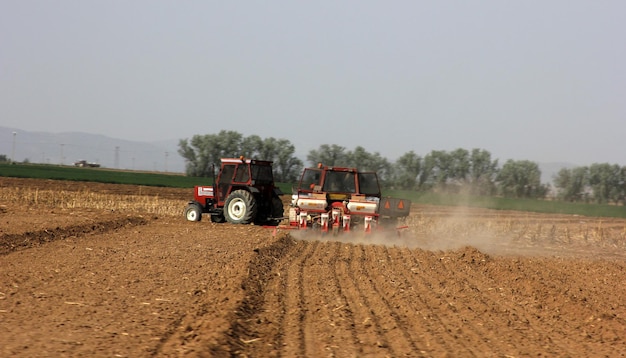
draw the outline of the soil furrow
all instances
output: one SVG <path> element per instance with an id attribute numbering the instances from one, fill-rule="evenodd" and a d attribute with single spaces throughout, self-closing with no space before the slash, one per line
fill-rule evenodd
<path id="1" fill-rule="evenodd" d="M 405 306 L 408 313 L 408 317 L 411 317 L 413 326 L 412 335 L 416 337 L 420 351 L 424 351 L 430 355 L 436 352 L 448 352 L 453 351 L 449 343 L 447 338 L 437 333 L 447 331 L 447 327 L 443 322 L 438 315 L 434 315 L 430 307 L 435 300 L 430 298 L 432 295 L 430 287 L 423 284 L 422 280 L 413 276 L 425 274 L 420 272 L 416 263 L 411 260 L 414 255 L 414 250 L 405 248 L 401 249 L 389 250 L 391 258 L 396 263 L 394 269 L 398 272 L 389 272 L 389 274 L 395 273 L 400 275 L 397 284 L 403 288 L 402 294 L 394 297 L 394 301 Z"/>
<path id="2" fill-rule="evenodd" d="M 474 323 L 466 332 L 478 333 L 479 337 L 484 337 L 485 343 L 490 351 L 513 355 L 517 355 L 525 351 L 518 345 L 512 343 L 511 337 L 518 337 L 521 333 L 530 329 L 524 317 L 517 316 L 512 320 L 512 307 L 506 307 L 502 305 L 503 297 L 497 287 L 497 283 L 486 279 L 481 272 L 482 268 L 490 261 L 490 257 L 473 248 L 468 247 L 456 252 L 448 252 L 440 261 L 445 271 L 455 272 L 455 283 L 452 289 L 455 305 L 468 322 Z M 501 324 L 506 321 L 505 327 Z"/>
<path id="3" fill-rule="evenodd" d="M 415 273 L 411 276 L 407 274 L 413 272 L 413 267 L 404 264 L 406 259 L 403 254 L 413 256 L 410 251 L 403 252 L 396 248 L 391 248 L 381 247 L 381 256 L 385 257 L 386 261 L 386 265 L 381 265 L 381 269 L 383 270 L 386 277 L 387 292 L 396 291 L 397 295 L 386 294 L 390 301 L 394 302 L 397 310 L 406 314 L 423 309 L 424 304 L 418 304 L 413 296 L 406 293 L 408 288 L 412 293 L 415 283 Z M 489 335 L 482 333 L 479 326 L 472 326 L 468 329 L 470 320 L 464 318 L 455 328 L 452 332 L 455 340 L 465 340 L 468 342 L 472 342 L 473 348 L 467 348 L 465 354 L 469 354 L 479 356 L 490 348 L 490 343 L 486 344 L 481 342 L 487 342 Z M 407 330 L 407 334 L 413 334 L 419 329 L 412 320 L 408 320 L 413 327 L 409 330 Z M 459 305 L 453 305 L 448 308 L 455 316 L 459 316 L 457 309 Z M 411 341 L 417 348 L 420 337 L 410 337 Z M 427 332 L 429 344 L 432 345 L 432 332 Z M 446 347 L 445 341 L 441 340 L 439 343 Z M 423 347 L 419 349 L 426 351 Z M 423 291 L 420 288 L 418 292 Z"/>
<path id="4" fill-rule="evenodd" d="M 464 335 L 467 330 L 467 326 L 476 324 L 465 319 L 459 315 L 457 306 L 452 302 L 454 298 L 452 292 L 454 285 L 454 271 L 450 272 L 443 267 L 436 253 L 427 251 L 415 250 L 409 253 L 407 266 L 412 268 L 413 276 L 406 278 L 414 285 L 418 287 L 426 307 L 420 311 L 424 313 L 425 321 L 431 323 L 437 323 L 432 326 L 433 330 L 432 334 L 437 337 L 437 342 L 449 352 L 463 353 L 472 356 L 481 355 L 481 349 L 475 347 L 482 344 L 480 338 L 471 333 L 471 338 Z M 437 348 L 432 346 L 433 350 Z M 440 354 L 435 352 L 431 353 Z"/>
<path id="5" fill-rule="evenodd" d="M 502 298 L 494 282 L 486 281 L 480 271 L 490 257 L 473 248 L 467 247 L 457 252 L 448 252 L 439 260 L 444 271 L 454 272 L 453 282 L 448 286 L 455 312 L 462 317 L 467 324 L 462 329 L 460 333 L 465 336 L 472 337 L 472 342 L 481 342 L 472 344 L 477 348 L 486 351 L 505 352 L 509 354 L 516 355 L 521 353 L 510 340 L 511 336 L 519 334 L 519 326 L 510 320 L 508 316 L 509 309 L 501 307 Z M 502 327 L 501 322 L 508 322 L 507 327 Z"/>
<path id="6" fill-rule="evenodd" d="M 375 332 L 377 337 L 376 346 L 380 351 L 379 354 L 386 354 L 392 356 L 396 356 L 394 348 L 391 344 L 389 338 L 388 331 L 394 328 L 388 321 L 388 312 L 381 312 L 379 307 L 371 302 L 375 298 L 371 291 L 371 272 L 365 268 L 364 262 L 371 259 L 365 250 L 363 245 L 353 245 L 352 250 L 354 254 L 350 261 L 351 278 L 355 287 L 364 306 L 367 310 L 367 314 L 366 319 L 360 324 L 364 326 L 371 326 L 371 330 Z"/>
<path id="7" fill-rule="evenodd" d="M 372 315 L 373 310 L 369 305 L 366 298 L 361 290 L 357 281 L 363 279 L 361 274 L 356 272 L 355 267 L 357 265 L 356 261 L 360 260 L 359 252 L 356 245 L 350 244 L 345 244 L 336 266 L 337 279 L 345 295 L 346 305 L 345 310 L 348 311 L 354 323 L 353 334 L 356 338 L 357 344 L 357 349 L 354 353 L 358 356 L 382 356 L 389 355 L 388 351 L 384 346 L 383 337 L 376 323 L 377 318 Z"/>
<path id="8" fill-rule="evenodd" d="M 360 344 L 356 329 L 356 324 L 354 314 L 350 308 L 350 304 L 341 280 L 340 264 L 345 258 L 344 256 L 349 249 L 349 245 L 346 245 L 340 242 L 335 242 L 331 244 L 335 250 L 331 255 L 329 266 L 332 271 L 332 281 L 336 290 L 338 299 L 340 300 L 341 305 L 333 310 L 342 317 L 343 321 L 342 329 L 346 330 L 349 334 L 350 338 L 341 342 L 342 348 L 348 353 L 335 356 L 348 356 L 357 352 L 358 352 Z"/>
<path id="9" fill-rule="evenodd" d="M 524 348 L 514 344 L 521 331 L 545 336 L 547 332 L 543 332 L 532 326 L 532 318 L 520 314 L 514 305 L 509 305 L 500 289 L 507 279 L 500 276 L 500 282 L 494 282 L 486 278 L 481 272 L 482 268 L 490 258 L 476 250 L 471 248 L 466 248 L 462 251 L 448 253 L 440 260 L 445 270 L 454 270 L 455 274 L 456 286 L 462 288 L 455 293 L 458 301 L 458 306 L 470 308 L 462 312 L 471 321 L 477 323 L 478 331 L 486 335 L 494 346 L 494 350 L 514 355 L 524 353 Z M 502 326 L 501 322 L 507 322 L 507 326 Z M 505 347 L 499 347 L 498 342 L 502 343 Z"/>
<path id="10" fill-rule="evenodd" d="M 307 318 L 305 322 L 306 344 L 306 356 L 336 356 L 339 349 L 347 349 L 343 342 L 351 343 L 350 331 L 345 326 L 340 311 L 344 304 L 337 290 L 337 286 L 333 285 L 334 277 L 334 262 L 338 259 L 331 254 L 337 250 L 333 250 L 333 243 L 325 242 L 316 245 L 316 249 L 312 254 L 308 261 L 303 263 L 303 292 L 306 299 L 306 306 Z M 341 346 L 337 342 L 342 342 Z"/>
<path id="11" fill-rule="evenodd" d="M 517 341 L 519 332 L 525 332 L 526 337 L 531 337 L 535 344 L 545 350 L 549 354 L 561 354 L 572 355 L 576 352 L 563 347 L 559 347 L 555 340 L 554 328 L 547 326 L 542 322 L 541 315 L 530 302 L 521 303 L 516 301 L 515 295 L 508 295 L 510 291 L 501 289 L 505 286 L 512 288 L 518 285 L 500 274 L 497 282 L 491 280 L 482 273 L 472 273 L 472 268 L 467 265 L 455 265 L 459 279 L 475 287 L 482 287 L 483 289 L 476 288 L 482 301 L 490 300 L 492 308 L 487 315 L 491 318 L 486 322 L 499 331 L 502 339 Z M 526 347 L 517 344 L 518 354 L 523 353 Z M 503 327 L 496 322 L 508 322 L 507 327 Z M 530 278 L 522 274 L 522 282 Z M 511 272 L 517 279 L 519 273 Z"/>
<path id="12" fill-rule="evenodd" d="M 508 311 L 513 313 L 516 319 L 526 323 L 532 339 L 549 353 L 574 355 L 582 352 L 597 353 L 604 345 L 599 346 L 581 338 L 604 334 L 608 342 L 621 340 L 619 331 L 624 323 L 613 320 L 620 305 L 624 307 L 623 303 L 615 302 L 609 303 L 606 311 L 598 312 L 599 303 L 589 306 L 586 300 L 595 300 L 591 292 L 584 292 L 580 287 L 589 286 L 584 277 L 568 269 L 568 260 L 540 258 L 542 259 L 512 259 L 508 265 L 511 275 L 510 279 L 503 279 L 502 270 L 498 270 L 497 281 L 491 268 L 496 265 L 489 265 L 484 272 L 485 279 L 490 280 L 492 285 L 499 285 L 510 298 L 505 300 L 502 295 L 493 298 L 494 304 L 502 306 Z M 548 277 L 527 266 L 528 261 L 532 261 L 532 268 L 540 261 L 543 269 L 553 273 Z M 572 295 L 580 294 L 580 298 L 574 297 L 563 299 L 563 293 L 573 291 Z M 551 324 L 555 319 L 564 323 L 557 326 Z M 618 287 L 624 287 L 619 282 L 613 282 Z M 596 267 L 601 263 L 595 262 Z M 613 300 L 609 296 L 608 301 Z M 497 265 L 502 267 L 503 263 Z"/>
<path id="13" fill-rule="evenodd" d="M 310 325 L 313 307 L 310 306 L 310 301 L 311 297 L 307 297 L 306 274 L 305 269 L 314 253 L 319 249 L 320 241 L 316 241 L 311 244 L 311 250 L 307 252 L 303 259 L 299 264 L 297 270 L 298 283 L 297 287 L 299 292 L 299 300 L 297 308 L 299 315 L 300 345 L 300 354 L 306 355 L 315 348 L 311 338 L 314 333 Z"/>
<path id="14" fill-rule="evenodd" d="M 384 246 L 377 245 L 367 248 L 372 250 L 375 258 L 373 262 L 377 268 L 381 271 L 379 275 L 373 278 L 372 283 L 372 288 L 383 303 L 390 316 L 394 319 L 396 327 L 403 339 L 399 339 L 399 337 L 393 339 L 394 343 L 402 343 L 403 346 L 398 348 L 404 350 L 406 356 L 412 352 L 424 352 L 418 345 L 411 333 L 413 324 L 410 320 L 406 318 L 409 311 L 406 307 L 407 300 L 394 300 L 402 290 L 395 278 L 396 275 L 389 272 L 389 270 L 397 271 L 403 271 L 404 267 L 395 267 L 394 263 L 389 253 L 390 250 L 397 251 L 396 247 L 391 249 Z M 393 299 L 394 305 L 389 302 Z"/>
<path id="15" fill-rule="evenodd" d="M 19 250 L 27 249 L 47 243 L 72 237 L 78 238 L 90 234 L 100 234 L 114 231 L 125 227 L 145 225 L 150 221 L 142 217 L 125 217 L 116 219 L 85 224 L 60 227 L 16 234 L 5 234 L 0 237 L 0 256 Z"/>

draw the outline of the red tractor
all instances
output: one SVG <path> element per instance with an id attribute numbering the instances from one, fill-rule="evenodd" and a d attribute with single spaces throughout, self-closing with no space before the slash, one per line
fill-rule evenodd
<path id="1" fill-rule="evenodd" d="M 291 227 L 302 229 L 312 228 L 319 229 L 323 233 L 331 231 L 334 233 L 350 231 L 361 225 L 363 231 L 368 233 L 384 224 L 393 225 L 399 229 L 395 223 L 400 218 L 409 216 L 411 200 L 386 197 L 382 196 L 376 172 L 368 172 L 360 171 L 355 168 L 333 167 L 324 166 L 320 165 L 316 168 L 306 168 L 303 172 L 301 179 L 292 196 L 292 201 L 289 213 L 289 222 Z"/>
<path id="2" fill-rule="evenodd" d="M 194 200 L 190 201 L 185 209 L 184 214 L 188 221 L 200 221 L 204 213 L 210 214 L 211 221 L 217 223 L 227 221 L 234 224 L 248 224 L 253 223 L 277 225 L 283 216 L 283 203 L 279 196 L 283 194 L 274 183 L 271 161 L 241 158 L 222 158 L 220 171 L 212 186 L 195 186 Z"/>

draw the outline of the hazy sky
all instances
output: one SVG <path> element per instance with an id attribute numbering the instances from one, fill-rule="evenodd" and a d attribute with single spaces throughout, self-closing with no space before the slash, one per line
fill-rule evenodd
<path id="1" fill-rule="evenodd" d="M 195 134 L 216 133 L 222 129 L 290 140 L 302 154 L 322 144 L 339 144 L 350 150 L 358 145 L 393 160 L 411 150 L 422 156 L 433 150 L 485 148 L 497 159 L 525 159 L 542 162 L 568 162 L 585 165 L 597 162 L 626 163 L 626 1 L 362 1 L 174 1 L 0 0 L 0 125 L 31 131 L 79 131 L 141 141 L 189 138 Z"/>

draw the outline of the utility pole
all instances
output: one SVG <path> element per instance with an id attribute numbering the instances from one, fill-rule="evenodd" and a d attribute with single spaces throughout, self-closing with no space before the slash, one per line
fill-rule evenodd
<path id="1" fill-rule="evenodd" d="M 64 145 L 62 142 L 60 145 L 60 164 L 63 165 L 64 163 Z"/>
<path id="2" fill-rule="evenodd" d="M 12 132 L 13 136 L 12 149 L 11 160 L 11 164 L 15 163 L 14 162 L 15 149 L 16 139 L 17 132 L 14 131 Z"/>
<path id="3" fill-rule="evenodd" d="M 168 172 L 168 160 L 169 152 L 166 151 L 165 154 L 165 172 Z"/>
<path id="4" fill-rule="evenodd" d="M 116 146 L 115 149 L 115 168 L 118 169 L 119 169 L 119 151 L 120 147 L 118 146 Z"/>

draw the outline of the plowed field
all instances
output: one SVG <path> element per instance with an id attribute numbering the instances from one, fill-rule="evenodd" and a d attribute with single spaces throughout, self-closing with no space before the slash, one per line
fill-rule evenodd
<path id="1" fill-rule="evenodd" d="M 334 237 L 240 225 L 186 222 L 181 215 L 191 190 L 52 181 L 0 178 L 0 357 L 211 357 L 239 356 L 262 357 L 465 357 L 578 356 L 619 357 L 626 355 L 626 220 L 414 205 L 401 236 L 394 233 Z"/>

